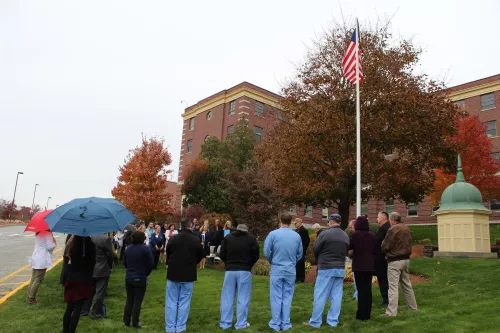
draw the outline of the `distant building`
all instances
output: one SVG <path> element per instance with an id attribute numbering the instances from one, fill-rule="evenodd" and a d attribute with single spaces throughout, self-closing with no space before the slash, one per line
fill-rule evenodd
<path id="1" fill-rule="evenodd" d="M 182 213 L 182 197 L 180 189 L 183 182 L 183 172 L 190 162 L 197 158 L 201 150 L 201 146 L 209 137 L 213 136 L 223 141 L 233 131 L 238 120 L 245 118 L 254 132 L 258 142 L 281 120 L 281 114 L 278 108 L 280 96 L 267 90 L 261 88 L 247 82 L 244 82 L 233 87 L 210 96 L 187 108 L 182 116 L 184 121 L 179 168 L 179 181 L 175 193 L 175 207 L 178 214 Z M 469 113 L 479 115 L 481 121 L 487 124 L 487 133 L 491 138 L 493 145 L 492 155 L 500 160 L 500 140 L 496 123 L 500 123 L 500 75 L 494 76 L 452 87 L 448 89 L 450 99 L 464 106 Z M 431 207 L 430 199 L 426 197 L 421 203 L 417 205 L 396 200 L 386 201 L 371 199 L 362 203 L 362 214 L 367 216 L 371 222 L 375 222 L 379 211 L 399 212 L 408 224 L 435 223 L 436 219 L 433 212 L 436 208 Z M 336 212 L 334 208 L 309 207 L 295 206 L 290 207 L 289 212 L 293 215 L 302 217 L 305 223 L 310 224 L 317 223 L 324 224 L 331 213 Z M 500 220 L 500 199 L 485 203 L 493 211 L 492 220 Z M 356 211 L 353 205 L 349 214 L 354 218 Z"/>

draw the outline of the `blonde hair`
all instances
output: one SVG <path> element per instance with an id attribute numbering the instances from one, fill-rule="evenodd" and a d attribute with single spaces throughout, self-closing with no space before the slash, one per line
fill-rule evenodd
<path id="1" fill-rule="evenodd" d="M 293 222 L 296 223 L 302 223 L 302 219 L 297 217 L 298 218 L 295 218 Z"/>

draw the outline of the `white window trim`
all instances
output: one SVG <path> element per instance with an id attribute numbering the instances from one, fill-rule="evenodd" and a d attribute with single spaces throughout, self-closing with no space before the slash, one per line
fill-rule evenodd
<path id="1" fill-rule="evenodd" d="M 405 210 L 407 210 L 406 214 L 407 212 L 406 216 L 410 218 L 419 217 L 418 212 L 418 204 L 411 204 L 416 206 L 416 210 L 417 214 L 415 215 L 409 215 L 409 211 L 408 204 L 407 205 L 407 209 Z"/>
<path id="2" fill-rule="evenodd" d="M 313 211 L 314 207 L 310 206 L 305 206 L 304 209 L 304 217 L 311 218 L 313 217 Z M 312 215 L 308 216 L 306 215 L 307 207 L 311 207 L 310 214 Z"/>

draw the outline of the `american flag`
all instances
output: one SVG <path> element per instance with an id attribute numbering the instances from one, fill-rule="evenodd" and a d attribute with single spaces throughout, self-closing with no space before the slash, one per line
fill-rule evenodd
<path id="1" fill-rule="evenodd" d="M 356 38 L 356 29 L 352 35 L 351 39 L 342 61 L 342 68 L 346 79 L 355 84 L 358 81 L 356 77 L 356 58 L 355 53 L 357 41 Z M 359 48 L 359 42 L 358 45 L 358 63 L 359 61 L 358 67 L 359 82 L 360 84 L 363 80 L 362 66 L 361 59 L 361 52 Z"/>

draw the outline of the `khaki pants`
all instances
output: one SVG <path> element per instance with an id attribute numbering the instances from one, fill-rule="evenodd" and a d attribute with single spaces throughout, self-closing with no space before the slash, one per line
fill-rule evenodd
<path id="1" fill-rule="evenodd" d="M 40 285 L 44 278 L 46 271 L 46 269 L 32 269 L 32 275 L 31 280 L 28 287 L 28 296 L 27 301 L 30 302 L 36 300 L 36 297 L 38 289 Z"/>
<path id="2" fill-rule="evenodd" d="M 388 274 L 389 290 L 388 292 L 389 304 L 385 313 L 390 316 L 396 316 L 398 307 L 398 283 L 400 283 L 405 302 L 409 309 L 413 310 L 417 310 L 417 305 L 411 283 L 409 277 L 409 259 L 405 260 L 400 260 L 388 263 Z"/>

